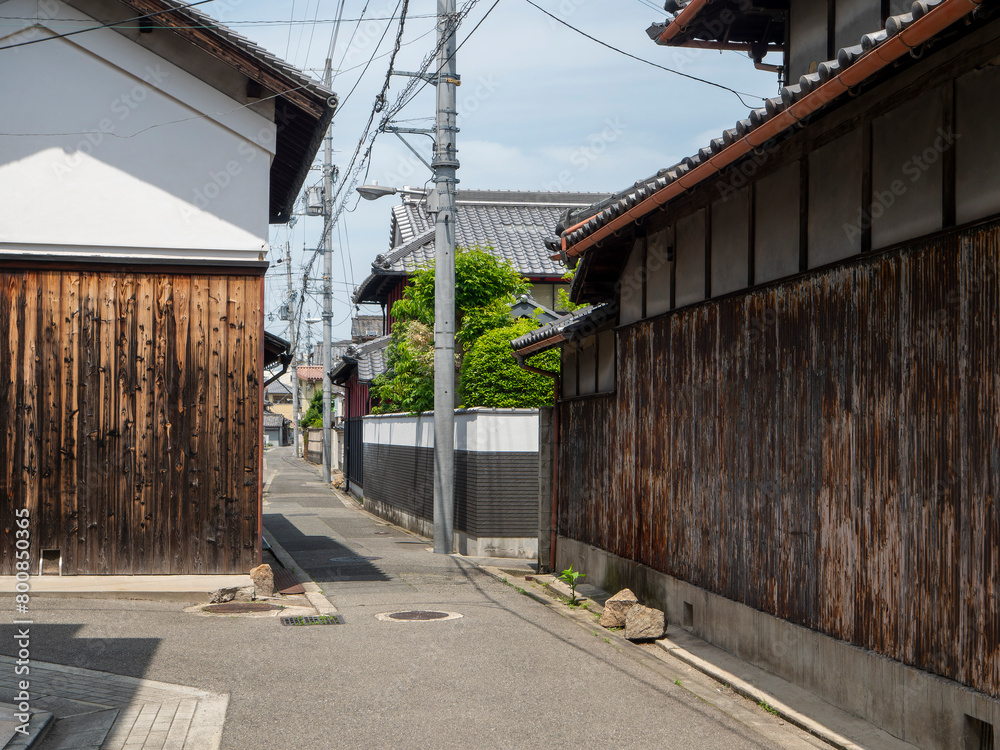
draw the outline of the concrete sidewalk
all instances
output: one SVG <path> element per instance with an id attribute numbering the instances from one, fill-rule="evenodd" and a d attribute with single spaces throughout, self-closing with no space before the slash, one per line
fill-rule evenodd
<path id="1" fill-rule="evenodd" d="M 161 601 L 208 602 L 210 593 L 221 588 L 236 588 L 253 585 L 249 575 L 173 575 L 99 576 L 32 576 L 29 580 L 31 597 L 48 597 L 57 596 L 77 598 L 95 598 L 152 599 Z M 1 576 L 0 581 L 0 596 L 14 595 L 17 581 L 14 576 Z"/>

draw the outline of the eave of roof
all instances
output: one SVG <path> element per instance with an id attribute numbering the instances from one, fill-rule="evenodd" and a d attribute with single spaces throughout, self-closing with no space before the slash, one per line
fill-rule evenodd
<path id="1" fill-rule="evenodd" d="M 549 349 L 561 346 L 581 332 L 594 332 L 617 316 L 617 302 L 610 301 L 595 306 L 589 305 L 566 315 L 552 322 L 513 340 L 510 344 L 518 357 L 525 357 L 540 353 Z"/>
<path id="2" fill-rule="evenodd" d="M 320 83 L 204 13 L 177 0 L 118 0 L 141 13 L 165 12 L 157 15 L 157 25 L 181 36 L 191 44 L 223 62 L 274 94 L 277 132 L 276 153 L 270 169 L 269 223 L 286 223 L 291 217 L 294 203 L 337 107 L 337 96 Z"/>
<path id="3" fill-rule="evenodd" d="M 783 87 L 779 96 L 766 100 L 765 107 L 753 110 L 748 117 L 694 155 L 569 219 L 557 227 L 561 235 L 558 252 L 550 257 L 566 260 L 580 255 L 598 242 L 698 186 L 702 182 L 803 121 L 812 114 L 866 81 L 878 72 L 979 7 L 981 0 L 919 0 L 913 4 L 911 13 L 889 17 L 884 30 L 864 35 L 859 45 L 839 50 L 838 59 L 819 64 L 817 72 L 802 76 L 798 84 Z M 563 229 L 565 223 L 582 217 L 576 224 Z"/>
<path id="4" fill-rule="evenodd" d="M 771 51 L 782 51 L 785 37 L 785 16 L 788 10 L 789 0 L 757 0 L 751 4 L 737 0 L 667 0 L 663 8 L 676 15 L 665 23 L 654 23 L 646 31 L 652 40 L 661 45 L 727 50 L 766 52 Z"/>
<path id="5" fill-rule="evenodd" d="M 263 366 L 265 369 L 281 361 L 282 356 L 288 353 L 291 346 L 289 342 L 275 335 L 265 331 L 264 338 L 264 361 Z"/>

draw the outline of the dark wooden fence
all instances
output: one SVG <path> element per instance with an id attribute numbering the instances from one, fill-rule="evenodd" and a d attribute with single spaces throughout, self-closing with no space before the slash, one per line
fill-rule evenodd
<path id="1" fill-rule="evenodd" d="M 344 422 L 344 469 L 347 480 L 356 487 L 364 487 L 364 451 L 363 432 L 364 428 L 363 417 L 348 417 Z"/>
<path id="2" fill-rule="evenodd" d="M 77 271 L 4 269 L 0 296 L 0 528 L 12 529 L 15 509 L 31 510 L 31 558 L 36 570 L 41 550 L 57 550 L 67 574 L 217 573 L 246 572 L 255 561 L 258 538 L 262 335 L 262 277 L 203 273 L 148 273 L 140 268 L 134 272 L 113 268 Z M 12 530 L 0 545 L 0 573 L 8 575 L 15 571 Z"/>
<path id="3" fill-rule="evenodd" d="M 962 683 L 995 697 L 1000 693 L 1000 235 L 995 225 L 969 230 L 750 293 L 717 300 L 622 329 L 618 334 L 618 387 L 615 395 L 562 402 L 559 533 L 642 563 L 736 601 Z"/>

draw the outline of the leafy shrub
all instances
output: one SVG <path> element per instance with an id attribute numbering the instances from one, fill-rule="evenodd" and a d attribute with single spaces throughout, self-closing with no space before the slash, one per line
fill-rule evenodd
<path id="1" fill-rule="evenodd" d="M 553 382 L 551 378 L 526 371 L 518 365 L 511 348 L 511 341 L 537 328 L 539 324 L 534 320 L 520 319 L 502 328 L 497 328 L 481 335 L 464 357 L 461 373 L 461 391 L 463 405 L 467 407 L 480 406 L 498 408 L 535 408 L 551 403 L 553 396 Z M 551 350 L 528 359 L 527 363 L 535 367 L 557 373 L 559 368 L 559 351 Z"/>

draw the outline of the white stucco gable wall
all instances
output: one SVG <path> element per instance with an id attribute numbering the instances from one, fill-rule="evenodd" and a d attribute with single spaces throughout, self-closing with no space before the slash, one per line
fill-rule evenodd
<path id="1" fill-rule="evenodd" d="M 171 260 L 257 261 L 267 245 L 269 172 L 275 141 L 275 124 L 162 58 L 107 28 L 0 52 L 0 253 L 158 257 Z M 57 0 L 10 0 L 0 3 L 0 19 L 12 19 L 0 28 L 0 47 L 73 29 L 64 19 L 77 19 L 77 27 L 100 24 Z"/>

